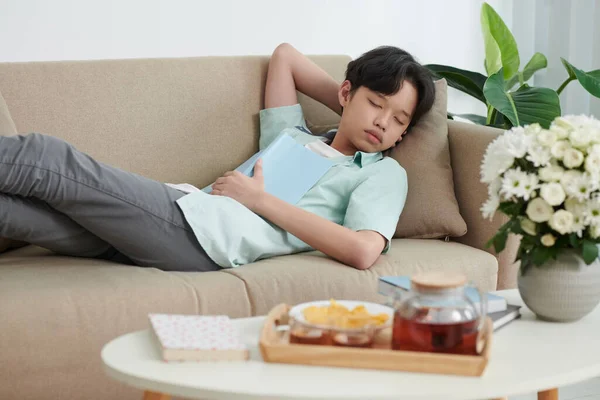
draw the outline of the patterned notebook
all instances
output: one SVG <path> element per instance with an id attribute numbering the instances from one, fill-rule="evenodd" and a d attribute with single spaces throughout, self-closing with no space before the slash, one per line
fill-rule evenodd
<path id="1" fill-rule="evenodd" d="M 167 361 L 209 361 L 244 360 L 248 359 L 248 351 L 246 346 L 241 342 L 240 335 L 233 325 L 228 316 L 175 315 L 177 314 L 149 314 L 150 325 L 160 347 L 163 359 Z"/>

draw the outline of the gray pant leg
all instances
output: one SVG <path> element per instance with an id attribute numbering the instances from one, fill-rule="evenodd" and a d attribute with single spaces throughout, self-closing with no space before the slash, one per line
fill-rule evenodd
<path id="1" fill-rule="evenodd" d="M 220 268 L 205 254 L 175 201 L 184 194 L 159 182 L 97 162 L 62 140 L 47 135 L 31 134 L 0 138 L 0 193 L 37 198 L 68 217 L 76 223 L 111 245 L 138 265 L 166 270 L 193 271 L 216 270 Z"/>
<path id="2" fill-rule="evenodd" d="M 26 242 L 45 248 L 59 254 L 77 257 L 100 258 L 129 264 L 133 263 L 121 254 L 109 244 L 77 224 L 65 215 L 53 209 L 42 201 L 32 198 L 26 198 L 0 193 L 0 237 Z"/>

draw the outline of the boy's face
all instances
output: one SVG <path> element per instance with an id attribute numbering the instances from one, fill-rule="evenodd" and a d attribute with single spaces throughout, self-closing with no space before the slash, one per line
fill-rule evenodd
<path id="1" fill-rule="evenodd" d="M 347 149 L 350 153 L 353 149 L 370 153 L 384 151 L 392 147 L 401 140 L 408 127 L 418 102 L 418 93 L 412 82 L 404 81 L 400 90 L 394 95 L 386 96 L 362 86 L 350 95 L 351 84 L 348 80 L 341 85 L 338 95 L 340 103 L 344 108 L 338 132 L 343 134 Z"/>

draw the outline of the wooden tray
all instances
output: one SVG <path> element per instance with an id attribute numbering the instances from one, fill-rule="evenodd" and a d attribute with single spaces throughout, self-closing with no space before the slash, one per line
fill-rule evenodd
<path id="1" fill-rule="evenodd" d="M 281 332 L 277 330 L 277 326 L 287 324 L 288 314 L 291 307 L 285 304 L 280 304 L 269 312 L 261 333 L 259 344 L 264 362 L 356 368 L 389 370 L 471 376 L 481 376 L 487 366 L 492 338 L 492 320 L 487 318 L 481 338 L 483 342 L 483 350 L 479 356 L 445 354 L 391 350 L 391 327 L 383 330 L 376 336 L 374 348 L 358 348 L 295 344 L 289 344 L 287 332 Z"/>

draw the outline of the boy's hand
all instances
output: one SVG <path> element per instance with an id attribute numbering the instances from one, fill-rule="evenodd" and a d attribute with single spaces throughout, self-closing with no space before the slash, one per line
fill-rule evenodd
<path id="1" fill-rule="evenodd" d="M 237 171 L 226 172 L 223 176 L 217 179 L 213 185 L 212 195 L 218 195 L 230 197 L 242 204 L 251 210 L 254 210 L 256 205 L 264 191 L 264 180 L 262 166 L 262 161 L 260 158 L 255 164 L 253 177 L 249 177 Z"/>

